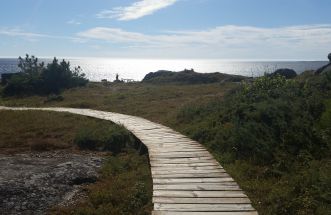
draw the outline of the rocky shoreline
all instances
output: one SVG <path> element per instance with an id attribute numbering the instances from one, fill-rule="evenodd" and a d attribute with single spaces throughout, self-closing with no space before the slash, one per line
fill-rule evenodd
<path id="1" fill-rule="evenodd" d="M 95 182 L 98 176 L 98 171 L 102 163 L 102 156 L 94 153 L 74 153 L 66 151 L 55 151 L 53 152 L 31 153 L 8 155 L 0 155 L 0 214 L 12 215 L 27 214 L 34 214 L 38 215 L 45 214 L 49 208 L 57 205 L 62 206 L 66 206 L 78 196 L 82 196 L 81 192 L 83 185 Z"/>

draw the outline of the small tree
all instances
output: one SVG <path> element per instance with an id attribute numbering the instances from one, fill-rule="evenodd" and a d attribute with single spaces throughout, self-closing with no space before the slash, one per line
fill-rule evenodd
<path id="1" fill-rule="evenodd" d="M 32 55 L 31 58 L 27 53 L 26 56 L 24 59 L 21 57 L 18 58 L 18 66 L 21 70 L 22 73 L 34 75 L 32 74 L 39 74 L 43 71 L 44 67 L 44 62 L 38 63 L 38 58 Z"/>
<path id="2" fill-rule="evenodd" d="M 21 69 L 20 73 L 14 75 L 9 79 L 7 84 L 4 89 L 3 93 L 5 96 L 37 94 L 45 95 L 54 94 L 59 94 L 62 90 L 75 87 L 87 85 L 88 81 L 79 66 L 72 71 L 70 67 L 70 63 L 63 60 L 60 64 L 56 58 L 53 59 L 52 63 L 50 63 L 45 67 L 45 63 L 38 63 L 38 58 L 32 56 L 26 55 L 26 58 L 19 57 L 18 61 L 18 67 Z"/>
<path id="3" fill-rule="evenodd" d="M 47 69 L 44 69 L 41 75 L 42 79 L 44 83 L 44 89 L 45 93 L 49 94 L 53 93 L 57 94 L 59 93 L 64 89 L 87 85 L 88 81 L 89 80 L 85 79 L 85 74 L 80 72 L 82 71 L 80 67 L 77 67 L 73 70 L 70 69 L 70 62 L 65 62 L 67 61 L 63 60 L 59 64 L 58 58 L 54 58 L 52 63 L 48 64 L 46 68 Z"/>

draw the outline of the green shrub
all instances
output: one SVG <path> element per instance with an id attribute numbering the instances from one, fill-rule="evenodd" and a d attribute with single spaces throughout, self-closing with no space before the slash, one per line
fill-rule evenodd
<path id="1" fill-rule="evenodd" d="M 331 210 L 330 205 L 330 186 L 331 175 L 323 173 L 330 164 L 330 146 L 331 128 L 330 111 L 331 85 L 325 74 L 317 76 L 307 76 L 289 80 L 281 76 L 264 76 L 256 79 L 251 83 L 244 83 L 224 98 L 220 100 L 216 100 L 204 105 L 191 104 L 183 107 L 177 116 L 177 122 L 186 134 L 206 145 L 219 161 L 225 166 L 228 171 L 248 193 L 252 199 L 255 206 L 261 214 L 328 214 Z"/>
<path id="2" fill-rule="evenodd" d="M 121 152 L 129 146 L 131 147 L 135 146 L 135 138 L 124 128 L 116 125 L 109 127 L 105 128 L 95 125 L 96 126 L 87 127 L 78 131 L 74 141 L 77 146 L 82 149 L 94 150 L 105 151 L 110 151 L 116 154 Z"/>
<path id="3" fill-rule="evenodd" d="M 64 97 L 60 95 L 57 95 L 53 94 L 48 96 L 47 95 L 47 100 L 44 101 L 44 103 L 55 102 L 59 102 L 64 100 Z"/>
<path id="4" fill-rule="evenodd" d="M 11 76 L 7 82 L 2 92 L 4 96 L 27 95 L 31 95 L 36 94 L 40 95 L 59 94 L 62 90 L 70 88 L 82 86 L 86 85 L 89 81 L 85 78 L 85 74 L 81 73 L 81 69 L 79 66 L 72 71 L 70 67 L 70 63 L 63 60 L 60 64 L 56 58 L 54 58 L 53 62 L 45 66 L 44 63 L 38 63 L 38 59 L 33 56 L 26 55 L 25 59 L 19 57 L 19 61 L 18 66 L 22 71 Z"/>

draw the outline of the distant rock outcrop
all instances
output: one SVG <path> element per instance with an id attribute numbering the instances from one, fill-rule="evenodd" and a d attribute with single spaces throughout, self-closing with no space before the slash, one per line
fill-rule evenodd
<path id="1" fill-rule="evenodd" d="M 331 71 L 331 52 L 328 56 L 329 62 L 328 64 L 316 70 L 315 74 L 319 75 L 317 74 L 325 73 Z"/>
<path id="2" fill-rule="evenodd" d="M 192 84 L 203 84 L 221 82 L 239 82 L 245 79 L 247 79 L 247 77 L 237 75 L 233 75 L 221 73 L 215 72 L 217 73 L 198 73 L 193 70 L 194 69 L 189 70 L 185 69 L 184 71 L 176 72 L 169 71 L 165 70 L 161 70 L 156 72 L 152 72 L 146 75 L 142 81 L 142 82 L 153 83 L 169 83 Z"/>
<path id="3" fill-rule="evenodd" d="M 273 73 L 270 75 L 273 76 L 278 75 L 283 76 L 287 79 L 291 79 L 296 77 L 297 75 L 297 74 L 293 69 L 283 68 L 284 69 L 279 69 L 277 70 Z"/>

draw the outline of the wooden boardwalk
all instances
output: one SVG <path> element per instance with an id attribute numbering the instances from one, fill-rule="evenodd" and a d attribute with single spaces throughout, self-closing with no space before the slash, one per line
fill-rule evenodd
<path id="1" fill-rule="evenodd" d="M 147 120 L 139 117 L 87 109 L 59 108 L 12 108 L 0 107 L 0 109 L 17 110 L 38 110 L 62 112 L 67 112 L 111 121 L 124 126 L 146 145 L 149 151 L 151 170 L 153 181 L 153 200 L 154 206 L 153 215 L 187 215 L 185 214 L 200 215 L 257 215 L 256 211 L 252 206 L 250 201 L 238 185 L 226 172 L 223 168 L 202 145 L 171 129 L 162 125 Z"/>

